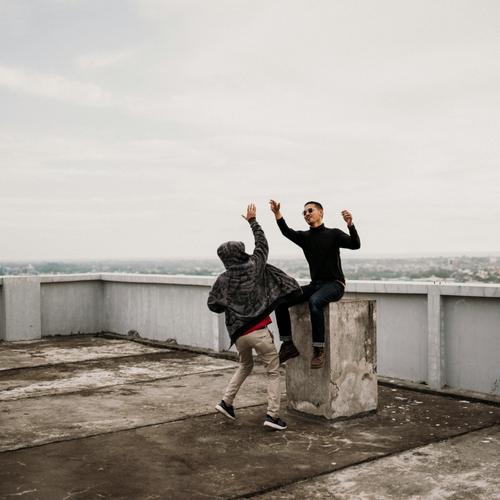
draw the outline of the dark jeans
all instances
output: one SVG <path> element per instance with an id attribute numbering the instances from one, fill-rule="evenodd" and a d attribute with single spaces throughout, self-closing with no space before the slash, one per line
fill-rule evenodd
<path id="1" fill-rule="evenodd" d="M 334 281 L 314 281 L 309 284 L 301 287 L 303 292 L 302 295 L 288 302 L 282 304 L 276 309 L 275 313 L 281 341 L 287 341 L 292 340 L 291 323 L 290 321 L 289 308 L 295 305 L 308 301 L 310 310 L 312 329 L 312 345 L 316 347 L 323 347 L 325 342 L 325 329 L 324 308 L 328 303 L 340 300 L 344 294 L 344 287 L 341 283 Z"/>

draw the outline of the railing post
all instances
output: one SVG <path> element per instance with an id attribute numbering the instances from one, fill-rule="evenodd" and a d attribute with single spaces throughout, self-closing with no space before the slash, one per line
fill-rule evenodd
<path id="1" fill-rule="evenodd" d="M 445 358 L 445 347 L 442 299 L 438 285 L 429 285 L 428 292 L 428 386 L 433 389 L 440 389 L 446 385 Z"/>
<path id="2" fill-rule="evenodd" d="M 26 277 L 3 277 L 2 293 L 3 301 L 0 320 L 2 322 L 1 329 L 5 341 L 32 340 L 41 338 L 41 314 L 40 281 L 40 277 Z"/>

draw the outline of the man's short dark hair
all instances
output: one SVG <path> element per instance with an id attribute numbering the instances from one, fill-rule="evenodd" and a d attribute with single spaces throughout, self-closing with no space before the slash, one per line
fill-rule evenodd
<path id="1" fill-rule="evenodd" d="M 309 205 L 307 204 L 312 204 L 319 210 L 323 210 L 323 205 L 322 207 L 321 203 L 314 201 L 309 201 L 303 206 Z"/>

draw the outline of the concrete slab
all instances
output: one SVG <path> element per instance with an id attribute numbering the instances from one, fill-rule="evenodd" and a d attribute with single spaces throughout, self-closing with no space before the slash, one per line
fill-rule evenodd
<path id="1" fill-rule="evenodd" d="M 2 429 L 0 436 L 0 451 L 12 450 L 67 440 L 80 439 L 86 437 L 178 421 L 215 413 L 214 406 L 220 401 L 225 387 L 229 381 L 230 375 L 224 376 L 219 373 L 209 373 L 202 375 L 193 375 L 162 382 L 137 385 L 131 384 L 57 397 L 28 399 L 2 403 L 1 417 Z M 264 404 L 266 397 L 263 378 L 255 375 L 250 377 L 241 393 L 240 404 L 244 407 Z M 260 410 L 262 420 L 265 416 L 265 408 Z"/>
<path id="2" fill-rule="evenodd" d="M 500 499 L 500 464 L 499 460 L 500 440 L 500 426 L 495 426 L 444 441 L 352 467 L 312 480 L 308 480 L 258 496 L 262 500 L 275 500 L 330 499 L 341 500 L 368 499 L 372 500 L 405 499 L 439 500 L 443 499 L 484 500 Z"/>
<path id="3" fill-rule="evenodd" d="M 0 499 L 24 492 L 23 499 L 96 498 L 167 498 L 177 499 L 236 498 L 261 493 L 418 446 L 453 435 L 456 431 L 456 425 L 437 427 L 435 423 L 419 426 L 408 423 L 398 415 L 397 421 L 392 421 L 391 413 L 331 424 L 293 415 L 286 416 L 291 429 L 283 432 L 271 431 L 264 427 L 262 407 L 238 409 L 236 422 L 230 422 L 220 415 L 209 415 L 84 439 L 79 439 L 0 454 Z M 474 412 L 467 415 L 473 419 L 484 418 Z M 403 485 L 397 477 L 392 476 L 393 484 Z M 445 404 L 445 414 L 451 409 Z"/>
<path id="4" fill-rule="evenodd" d="M 156 352 L 153 348 L 149 354 L 139 354 L 146 351 L 141 345 L 141 350 L 137 350 L 137 355 L 133 356 L 129 354 L 125 357 L 85 360 L 78 362 L 41 366 L 31 368 L 13 369 L 3 371 L 0 381 L 0 401 L 8 401 L 30 397 L 35 397 L 93 390 L 117 385 L 151 381 L 193 374 L 198 374 L 220 370 L 236 370 L 237 363 L 212 357 L 196 355 L 192 353 L 161 349 Z"/>
<path id="5" fill-rule="evenodd" d="M 342 498 L 448 498 L 419 496 L 421 490 L 437 495 L 452 492 L 453 481 L 457 480 L 459 468 L 446 467 L 446 455 L 454 445 L 459 459 L 468 447 L 477 450 L 475 461 L 463 462 L 470 469 L 459 478 L 464 485 L 469 477 L 475 478 L 468 493 L 480 496 L 456 496 L 452 498 L 490 498 L 479 493 L 494 491 L 498 475 L 500 408 L 492 405 L 380 385 L 378 412 L 367 417 L 335 422 L 288 413 L 282 415 L 289 425 L 287 431 L 274 431 L 264 427 L 266 379 L 259 366 L 243 387 L 235 403 L 237 420 L 230 421 L 213 410 L 233 372 L 234 361 L 216 360 L 221 362 L 214 370 L 203 373 L 178 372 L 178 376 L 144 381 L 132 377 L 129 383 L 118 377 L 115 385 L 54 395 L 23 398 L 1 402 L 0 499 L 22 498 L 43 500 L 107 498 L 120 499 L 188 499 L 265 497 L 272 498 L 337 498 L 337 489 Z M 187 354 L 186 363 L 203 363 L 206 356 Z M 411 489 L 410 481 L 434 486 L 428 490 Z M 356 467 L 380 467 L 362 470 L 367 472 L 347 474 Z M 137 355 L 138 367 L 146 360 L 141 352 Z M 58 363 L 62 373 L 69 363 Z M 86 360 L 79 369 L 85 371 Z M 46 339 L 47 349 L 52 341 Z"/>
<path id="6" fill-rule="evenodd" d="M 163 349 L 147 346 L 126 340 L 113 340 L 87 335 L 76 335 L 74 336 L 56 337 L 50 338 L 50 343 L 46 339 L 17 342 L 3 342 L 0 349 L 0 371 L 28 367 L 51 365 L 61 363 L 71 363 L 94 359 L 102 359 L 114 357 L 131 356 L 159 351 Z"/>
<path id="7" fill-rule="evenodd" d="M 33 392 L 41 394 L 40 384 L 34 383 L 34 391 L 29 385 L 16 392 L 17 399 L 9 399 L 5 396 L 14 391 L 0 391 L 0 400 L 4 400 L 0 411 L 2 426 L 0 437 L 0 451 L 12 450 L 71 439 L 77 439 L 185 419 L 215 413 L 214 406 L 219 402 L 236 366 L 233 362 L 185 352 L 167 352 L 158 353 L 166 358 L 164 362 L 174 361 L 169 369 L 178 370 L 176 374 L 154 380 L 137 380 L 137 373 L 129 367 L 128 373 L 122 372 L 117 376 L 106 379 L 107 386 L 89 388 L 88 378 L 83 375 L 70 382 L 72 391 L 47 397 L 34 397 Z M 267 399 L 265 375 L 261 366 L 257 365 L 240 391 L 238 398 L 239 407 L 263 405 Z M 51 370 L 61 370 L 63 388 L 67 389 L 64 378 L 67 365 L 59 364 Z M 83 384 L 78 391 L 74 385 L 80 379 Z M 78 370 L 85 370 L 86 364 L 77 364 Z M 204 362 L 214 369 L 201 369 Z M 138 363 L 140 368 L 144 355 L 140 355 Z M 189 369 L 198 369 L 198 373 L 189 373 Z M 182 359 L 186 359 L 186 365 L 182 366 Z M 23 393 L 29 397 L 18 397 Z"/>

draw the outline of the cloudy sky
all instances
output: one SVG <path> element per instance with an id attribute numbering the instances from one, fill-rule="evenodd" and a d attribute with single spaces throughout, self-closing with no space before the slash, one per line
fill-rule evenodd
<path id="1" fill-rule="evenodd" d="M 324 203 L 326 226 L 345 228 L 340 211 L 351 210 L 363 244 L 357 256 L 418 253 L 500 253 L 500 4 L 497 0 L 363 0 L 355 1 L 319 0 L 0 0 L 0 260 L 189 257 L 214 257 L 217 245 L 232 238 L 253 245 L 247 223 L 240 217 L 249 202 L 255 203 L 271 247 L 271 256 L 300 256 L 300 250 L 280 235 L 267 201 L 271 198 L 281 202 L 282 212 L 290 227 L 307 229 L 300 212 L 310 198 Z"/>

